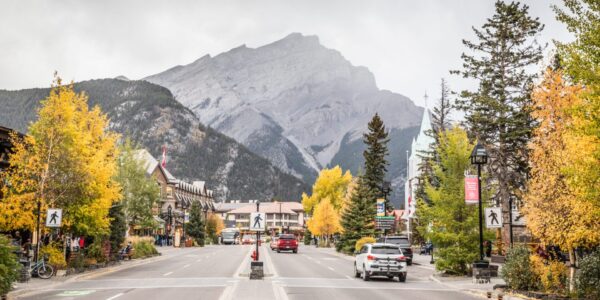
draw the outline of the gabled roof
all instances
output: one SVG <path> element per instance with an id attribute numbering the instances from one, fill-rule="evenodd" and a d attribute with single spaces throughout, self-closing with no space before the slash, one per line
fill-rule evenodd
<path id="1" fill-rule="evenodd" d="M 147 175 L 151 175 L 158 165 L 158 161 L 145 149 L 138 149 L 140 150 L 135 150 L 133 154 L 135 159 L 142 162 L 142 164 L 146 170 L 147 174 Z"/>

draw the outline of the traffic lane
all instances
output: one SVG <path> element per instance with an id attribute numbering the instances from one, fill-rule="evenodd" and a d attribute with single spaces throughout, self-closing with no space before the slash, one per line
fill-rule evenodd
<path id="1" fill-rule="evenodd" d="M 80 299 L 91 300 L 103 300 L 112 299 L 127 300 L 170 299 L 202 299 L 217 300 L 223 292 L 224 287 L 216 287 L 212 286 L 200 287 L 181 287 L 173 288 L 147 287 L 139 289 L 127 288 L 122 288 L 102 287 L 98 286 L 93 289 L 71 289 L 46 291 L 35 296 L 21 297 L 17 297 L 17 299 L 62 300 L 76 300 Z"/>
<path id="2" fill-rule="evenodd" d="M 291 288 L 285 288 L 285 292 L 287 293 L 288 299 L 293 300 L 311 299 L 312 300 L 332 300 L 336 299 L 345 300 L 362 300 L 366 299 L 375 300 L 399 299 L 414 300 L 465 300 L 463 299 L 471 300 L 480 299 L 480 298 L 457 291 L 443 290 L 422 290 L 403 288 L 394 289 L 376 288 L 318 288 L 295 287 Z"/>
<path id="3" fill-rule="evenodd" d="M 159 260 L 148 264 L 141 265 L 96 277 L 94 278 L 98 279 L 127 278 L 150 277 L 156 277 L 167 276 L 182 268 L 187 264 L 193 263 L 201 258 L 207 258 L 220 251 L 218 247 L 211 247 L 199 248 L 195 248 L 184 248 L 179 250 L 177 254 L 171 255 L 168 258 Z"/>
<path id="4" fill-rule="evenodd" d="M 346 278 L 348 272 L 343 270 L 337 270 L 327 265 L 324 260 L 312 257 L 317 253 L 310 252 L 304 253 L 305 249 L 301 247 L 298 252 L 300 253 L 285 252 L 277 253 L 275 250 L 270 252 L 271 261 L 279 277 L 299 277 L 322 278 Z"/>
<path id="5" fill-rule="evenodd" d="M 193 248 L 181 249 L 181 253 L 172 255 L 166 259 L 118 271 L 89 280 L 83 280 L 66 283 L 53 290 L 45 291 L 21 299 L 105 299 L 118 295 L 121 300 L 126 295 L 132 299 L 143 298 L 146 293 L 156 294 L 165 293 L 172 293 L 184 296 L 188 294 L 198 295 L 198 288 L 211 290 L 211 294 L 220 295 L 226 286 L 232 284 L 231 279 L 245 255 L 249 251 L 249 247 L 239 247 L 221 248 L 225 246 L 213 246 L 204 248 Z M 217 265 L 218 261 L 223 263 Z M 218 295 L 213 299 L 218 299 Z"/>

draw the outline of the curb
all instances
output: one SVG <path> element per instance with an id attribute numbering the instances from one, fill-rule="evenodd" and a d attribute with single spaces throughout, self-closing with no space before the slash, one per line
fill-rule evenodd
<path id="1" fill-rule="evenodd" d="M 138 266 L 162 260 L 168 257 L 160 255 L 159 256 L 143 259 L 138 259 L 138 262 L 118 265 L 94 270 L 82 273 L 74 276 L 65 280 L 56 281 L 56 282 L 42 287 L 30 288 L 26 288 L 10 292 L 6 295 L 8 300 L 16 299 L 18 297 L 26 295 L 33 295 L 37 293 L 45 290 L 52 289 L 57 286 L 67 283 L 69 283 L 80 280 L 84 280 L 89 279 L 103 275 L 109 274 L 117 271 L 124 270 Z"/>

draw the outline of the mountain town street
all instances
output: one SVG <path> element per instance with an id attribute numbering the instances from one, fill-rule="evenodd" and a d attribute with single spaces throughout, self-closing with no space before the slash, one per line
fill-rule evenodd
<path id="1" fill-rule="evenodd" d="M 407 283 L 401 283 L 384 279 L 373 279 L 367 282 L 352 277 L 353 267 L 353 258 L 334 253 L 333 249 L 315 248 L 311 246 L 302 246 L 298 254 L 286 253 L 276 253 L 265 246 L 261 247 L 261 260 L 265 262 L 265 280 L 248 280 L 250 255 L 255 246 L 232 246 L 220 245 L 201 248 L 167 249 L 160 258 L 127 267 L 128 262 L 112 270 L 99 270 L 72 280 L 35 289 L 10 298 L 25 299 L 220 299 L 418 299 L 478 299 L 466 291 L 470 288 L 434 281 L 431 275 L 435 272 L 428 262 L 429 257 L 416 255 L 416 264 L 409 266 Z M 34 285 L 40 279 L 32 279 L 32 282 L 22 285 Z M 480 285 L 479 289 L 492 286 Z"/>

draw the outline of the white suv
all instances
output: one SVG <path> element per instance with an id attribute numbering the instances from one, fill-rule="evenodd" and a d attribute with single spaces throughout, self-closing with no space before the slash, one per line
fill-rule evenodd
<path id="1" fill-rule="evenodd" d="M 397 276 L 400 282 L 405 282 L 407 274 L 407 264 L 406 259 L 401 250 L 396 244 L 374 243 L 376 244 L 366 244 L 356 254 L 354 268 L 355 277 L 361 277 L 367 282 L 371 276 L 387 276 L 390 280 Z"/>

